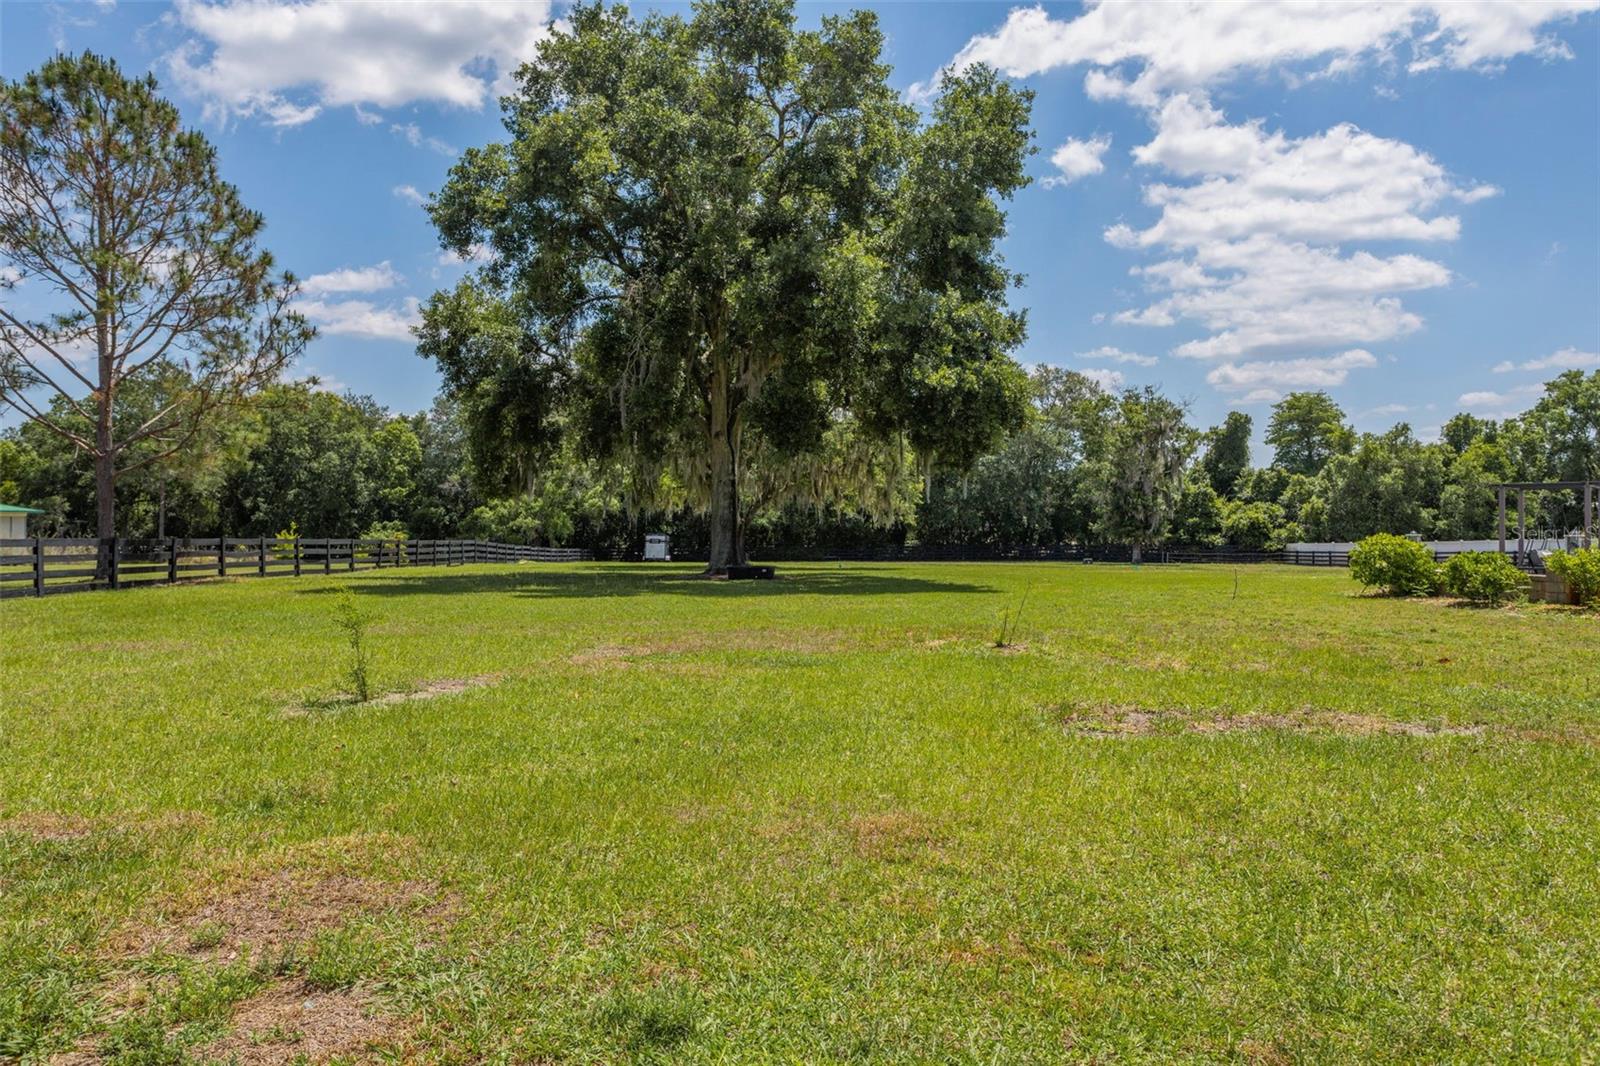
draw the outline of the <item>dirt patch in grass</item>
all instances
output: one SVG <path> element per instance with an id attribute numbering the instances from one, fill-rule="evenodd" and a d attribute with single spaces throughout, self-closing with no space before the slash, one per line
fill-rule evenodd
<path id="1" fill-rule="evenodd" d="M 85 838 L 97 830 L 96 822 L 84 817 L 43 811 L 18 814 L 0 821 L 0 834 L 20 836 L 39 841 L 64 841 Z"/>
<path id="2" fill-rule="evenodd" d="M 203 1061 L 220 1060 L 242 1066 L 277 1066 L 290 1063 L 358 1059 L 374 1045 L 393 1043 L 403 1030 L 396 1020 L 376 1012 L 368 996 L 360 990 L 320 991 L 301 982 L 273 984 L 235 1007 L 229 1034 L 197 1051 Z"/>
<path id="3" fill-rule="evenodd" d="M 67 841 L 83 839 L 101 832 L 159 832 L 197 828 L 207 823 L 207 817 L 199 812 L 175 811 L 148 816 L 124 815 L 91 818 L 84 816 L 46 811 L 25 812 L 0 820 L 0 835 L 16 835 L 39 841 Z"/>
<path id="4" fill-rule="evenodd" d="M 491 686 L 503 680 L 505 675 L 500 672 L 469 677 L 437 679 L 413 688 L 379 694 L 364 702 L 357 700 L 354 695 L 342 693 L 326 699 L 309 701 L 285 707 L 282 712 L 285 716 L 298 717 L 310 714 L 362 708 L 382 707 L 458 694 L 474 689 Z"/>
<path id="5" fill-rule="evenodd" d="M 955 938 L 942 952 L 944 959 L 951 963 L 964 966 L 973 966 L 1001 964 L 1028 960 L 1032 954 L 1027 945 L 1014 932 L 1007 934 L 1003 940 L 988 940 L 981 936 Z"/>
<path id="6" fill-rule="evenodd" d="M 1107 705 L 1068 711 L 1061 719 L 1069 731 L 1083 735 L 1107 737 L 1130 737 L 1177 733 L 1212 734 L 1274 730 L 1309 733 L 1332 733 L 1361 736 L 1380 735 L 1399 735 L 1416 737 L 1461 736 L 1482 736 L 1488 731 L 1484 725 L 1452 725 L 1411 722 L 1343 712 L 1302 712 L 1291 714 L 1201 715 L 1183 710 L 1158 710 L 1126 705 Z"/>
<path id="7" fill-rule="evenodd" d="M 293 871 L 279 871 L 245 882 L 211 898 L 181 920 L 178 927 L 155 932 L 151 946 L 162 946 L 226 961 L 236 959 L 246 951 L 279 955 L 312 939 L 321 931 L 334 928 L 357 916 L 388 911 L 425 912 L 442 901 L 437 886 L 422 882 L 389 883 L 341 874 L 315 876 Z"/>
<path id="8" fill-rule="evenodd" d="M 413 689 L 382 694 L 368 701 L 368 705 L 380 706 L 457 694 L 476 688 L 491 686 L 502 680 L 504 675 L 496 673 L 475 676 L 469 678 L 439 679 Z"/>
<path id="9" fill-rule="evenodd" d="M 889 812 L 874 815 L 854 817 L 845 825 L 853 840 L 854 849 L 860 857 L 876 859 L 902 859 L 918 853 L 938 853 L 941 840 L 931 823 L 922 816 L 906 812 Z"/>

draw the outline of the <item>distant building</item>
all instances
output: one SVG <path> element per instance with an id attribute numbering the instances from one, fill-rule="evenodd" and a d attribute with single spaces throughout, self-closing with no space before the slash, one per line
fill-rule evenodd
<path id="1" fill-rule="evenodd" d="M 0 540 L 21 539 L 28 537 L 27 524 L 28 516 L 43 514 L 42 510 L 0 503 Z"/>

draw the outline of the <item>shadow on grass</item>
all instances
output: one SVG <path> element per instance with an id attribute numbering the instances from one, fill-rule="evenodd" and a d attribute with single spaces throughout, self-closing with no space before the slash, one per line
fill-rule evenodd
<path id="1" fill-rule="evenodd" d="M 498 592 L 543 599 L 623 597 L 645 595 L 686 595 L 730 599 L 793 595 L 904 595 L 930 593 L 989 593 L 997 590 L 988 586 L 907 576 L 882 567 L 852 565 L 836 569 L 779 570 L 778 578 L 768 581 L 737 581 L 711 580 L 690 569 L 642 564 L 550 564 L 487 572 L 466 573 L 436 568 L 386 573 L 378 580 L 365 580 L 349 585 L 360 596 L 451 595 Z M 324 585 L 313 588 L 296 588 L 296 593 L 315 596 L 337 593 L 339 586 Z"/>

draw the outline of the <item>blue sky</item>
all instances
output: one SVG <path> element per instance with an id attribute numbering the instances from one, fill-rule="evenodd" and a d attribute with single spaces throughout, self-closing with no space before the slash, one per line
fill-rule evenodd
<path id="1" fill-rule="evenodd" d="M 1192 404 L 1195 422 L 1211 425 L 1236 406 L 1263 420 L 1271 401 L 1293 388 L 1326 387 L 1363 430 L 1407 420 L 1426 438 L 1456 409 L 1497 416 L 1526 408 L 1542 382 L 1566 367 L 1600 367 L 1600 21 L 1595 0 L 1548 4 L 1360 1 L 1328 5 L 878 3 L 896 86 L 920 101 L 940 70 L 983 60 L 1036 91 L 1034 182 L 1011 203 L 1007 260 L 1028 279 L 1013 301 L 1029 312 L 1030 336 L 1019 357 L 1091 372 L 1109 384 L 1156 384 Z M 105 51 L 131 72 L 153 71 L 188 119 L 216 142 L 225 174 L 268 220 L 266 245 L 309 284 L 305 307 L 322 330 L 299 369 L 407 412 L 428 405 L 438 380 L 405 337 L 417 303 L 468 268 L 441 255 L 418 200 L 440 185 L 457 151 L 501 136 L 495 90 L 564 6 L 491 2 L 383 4 L 321 0 L 202 3 L 50 3 L 0 2 L 0 74 L 15 79 L 59 49 Z M 801 20 L 861 5 L 801 4 Z"/>

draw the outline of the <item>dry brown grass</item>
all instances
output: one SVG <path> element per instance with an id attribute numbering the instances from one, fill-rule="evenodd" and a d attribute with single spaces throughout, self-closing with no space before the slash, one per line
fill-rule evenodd
<path id="1" fill-rule="evenodd" d="M 206 1061 L 219 1060 L 241 1066 L 279 1066 L 299 1062 L 323 1063 L 336 1057 L 343 1061 L 363 1059 L 376 1045 L 391 1045 L 408 1030 L 399 1020 L 376 1011 L 368 995 L 360 990 L 320 991 L 300 982 L 272 984 L 237 1006 L 229 1034 L 198 1050 L 198 1057 Z"/>
<path id="2" fill-rule="evenodd" d="M 1330 733 L 1359 736 L 1398 735 L 1417 737 L 1464 737 L 1485 735 L 1489 728 L 1481 724 L 1463 725 L 1412 722 L 1361 714 L 1307 710 L 1291 714 L 1208 715 L 1180 709 L 1154 709 L 1122 704 L 1102 704 L 1069 710 L 1062 717 L 1063 724 L 1073 733 L 1094 736 L 1121 738 L 1173 733 L 1214 734 L 1274 730 L 1311 733 Z"/>

